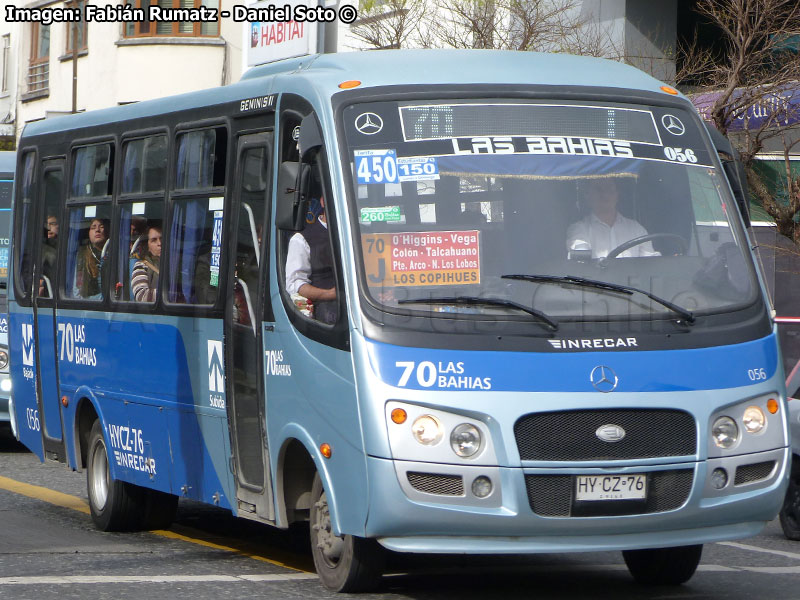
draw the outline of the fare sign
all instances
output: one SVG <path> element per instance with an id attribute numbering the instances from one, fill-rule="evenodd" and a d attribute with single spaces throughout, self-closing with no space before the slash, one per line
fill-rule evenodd
<path id="1" fill-rule="evenodd" d="M 430 286 L 480 284 L 480 232 L 476 230 L 461 231 L 412 232 L 363 234 L 362 246 L 369 285 L 386 287 L 403 286 Z"/>

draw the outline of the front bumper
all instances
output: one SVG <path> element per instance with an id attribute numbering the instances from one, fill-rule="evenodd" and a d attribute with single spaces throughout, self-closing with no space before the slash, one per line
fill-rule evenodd
<path id="1" fill-rule="evenodd" d="M 467 553 L 530 553 L 594 551 L 679 546 L 742 538 L 756 534 L 779 512 L 785 490 L 790 453 L 788 447 L 774 450 L 705 461 L 605 468 L 562 467 L 556 468 L 517 468 L 440 464 L 392 460 L 369 457 L 370 507 L 365 535 L 375 538 L 388 549 L 411 552 Z M 610 514 L 595 516 L 572 516 L 572 499 L 560 503 L 562 513 L 546 517 L 532 499 L 530 477 L 571 477 L 576 475 L 645 473 L 654 481 L 660 476 L 675 472 L 688 473 L 685 498 L 665 504 L 655 502 L 646 513 Z M 490 477 L 494 485 L 492 493 L 481 499 L 472 494 L 471 483 L 478 476 Z M 713 489 L 709 482 L 712 469 L 723 467 L 730 473 L 729 484 L 722 490 Z M 437 487 L 437 481 L 454 482 L 459 477 L 462 481 L 461 488 L 449 486 Z M 570 493 L 574 486 L 568 484 L 567 488 L 554 488 L 553 494 Z M 651 493 L 674 493 L 669 484 Z M 614 512 L 613 501 L 605 503 Z M 421 485 L 420 475 L 427 477 Z"/>

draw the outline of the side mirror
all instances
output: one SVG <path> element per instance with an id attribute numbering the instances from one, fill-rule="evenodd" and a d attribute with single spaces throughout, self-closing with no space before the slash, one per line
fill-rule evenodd
<path id="1" fill-rule="evenodd" d="M 308 195 L 310 184 L 311 167 L 307 164 L 289 161 L 281 163 L 278 178 L 277 203 L 276 211 L 277 225 L 280 229 L 291 231 L 303 231 L 305 224 L 305 217 L 308 210 L 309 200 Z"/>

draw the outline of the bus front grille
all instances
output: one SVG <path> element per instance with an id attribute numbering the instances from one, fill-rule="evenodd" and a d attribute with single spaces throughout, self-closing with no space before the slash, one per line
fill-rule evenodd
<path id="1" fill-rule="evenodd" d="M 620 460 L 694 455 L 697 451 L 697 436 L 694 418 L 685 411 L 669 409 L 602 409 L 598 410 L 579 410 L 533 413 L 522 416 L 515 424 L 514 430 L 521 461 L 565 461 Z M 616 441 L 605 441 L 598 436 L 600 429 L 610 425 L 617 426 L 617 431 L 624 430 L 624 436 Z"/>
<path id="2" fill-rule="evenodd" d="M 430 494 L 453 496 L 460 496 L 464 495 L 463 477 L 456 475 L 451 475 L 431 473 L 409 472 L 407 474 L 408 480 L 412 487 L 418 491 Z"/>
<path id="3" fill-rule="evenodd" d="M 536 515 L 547 517 L 604 516 L 611 516 L 658 513 L 676 509 L 685 503 L 691 491 L 694 472 L 693 469 L 655 471 L 647 474 L 648 479 L 646 500 L 639 502 L 617 501 L 617 500 L 574 503 L 575 475 L 526 475 L 525 479 L 530 507 Z"/>

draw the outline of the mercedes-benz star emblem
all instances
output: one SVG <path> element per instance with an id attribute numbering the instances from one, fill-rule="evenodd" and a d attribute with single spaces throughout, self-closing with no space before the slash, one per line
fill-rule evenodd
<path id="1" fill-rule="evenodd" d="M 359 115 L 355 120 L 355 128 L 361 133 L 365 135 L 373 135 L 379 133 L 383 127 L 383 122 L 380 116 L 371 112 L 367 112 Z"/>
<path id="2" fill-rule="evenodd" d="M 617 376 L 613 370 L 609 367 L 600 365 L 595 367 L 590 374 L 590 380 L 593 386 L 600 392 L 607 393 L 615 390 L 619 381 Z"/>
<path id="3" fill-rule="evenodd" d="M 685 127 L 681 120 L 675 116 L 671 114 L 664 114 L 661 119 L 662 124 L 667 131 L 675 136 L 679 136 L 685 134 Z"/>

